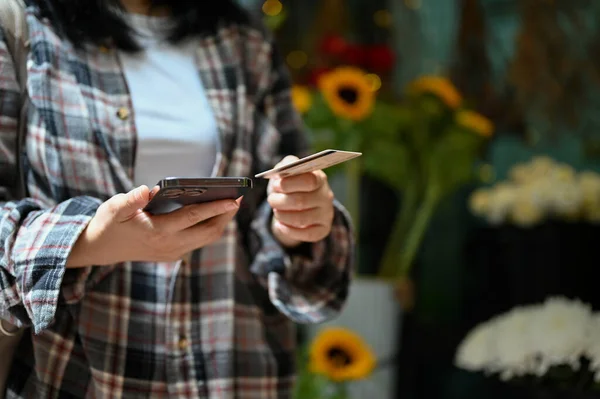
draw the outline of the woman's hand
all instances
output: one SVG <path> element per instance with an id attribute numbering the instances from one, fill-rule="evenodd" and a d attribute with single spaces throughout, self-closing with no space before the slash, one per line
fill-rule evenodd
<path id="1" fill-rule="evenodd" d="M 168 214 L 153 216 L 141 211 L 151 198 L 150 191 L 147 186 L 142 186 L 126 194 L 119 194 L 102 204 L 93 218 L 76 243 L 67 262 L 67 267 L 72 268 L 94 265 L 107 265 L 127 261 L 151 261 L 155 262 L 180 260 L 187 253 L 215 242 L 221 237 L 227 224 L 231 221 L 239 208 L 239 202 L 231 200 L 218 201 L 196 205 L 190 205 Z"/>
<path id="2" fill-rule="evenodd" d="M 317 242 L 328 236 L 331 231 L 334 217 L 334 208 L 333 203 L 334 195 L 327 181 L 327 177 L 323 171 L 318 171 L 284 178 L 275 178 L 270 181 L 268 201 L 273 209 L 274 215 L 271 226 L 273 234 L 281 244 L 289 248 L 297 246 L 304 242 Z M 299 159 L 289 155 L 281 161 L 277 166 L 283 165 Z"/>

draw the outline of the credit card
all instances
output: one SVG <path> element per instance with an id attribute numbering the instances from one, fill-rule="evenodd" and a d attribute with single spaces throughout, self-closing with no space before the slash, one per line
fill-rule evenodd
<path id="1" fill-rule="evenodd" d="M 293 162 L 255 175 L 256 178 L 262 178 L 269 179 L 275 177 L 286 177 L 325 169 L 332 166 L 342 163 L 362 155 L 362 153 L 356 152 L 344 151 L 328 149 Z"/>

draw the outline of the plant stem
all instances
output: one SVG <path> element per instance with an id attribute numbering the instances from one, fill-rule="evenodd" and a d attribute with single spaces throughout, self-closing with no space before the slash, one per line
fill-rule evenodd
<path id="1" fill-rule="evenodd" d="M 393 278 L 398 268 L 399 256 L 402 251 L 405 237 L 415 212 L 418 199 L 418 186 L 415 180 L 413 178 L 407 185 L 403 193 L 403 198 L 399 215 L 396 218 L 390 235 L 388 238 L 383 256 L 381 262 L 381 266 L 379 272 L 379 276 L 383 278 Z"/>
<path id="2" fill-rule="evenodd" d="M 345 205 L 347 210 L 351 217 L 355 233 L 355 241 L 357 250 L 356 258 L 359 259 L 358 252 L 359 229 L 360 215 L 360 197 L 359 199 L 362 173 L 362 168 L 361 157 L 346 163 L 345 167 L 346 173 L 346 201 Z M 345 138 L 343 145 L 351 151 L 360 151 L 362 146 L 362 141 L 360 132 L 354 122 L 341 118 L 336 118 L 336 136 L 341 136 Z M 334 141 L 338 142 L 339 138 Z"/>
<path id="3" fill-rule="evenodd" d="M 336 390 L 335 399 L 347 399 L 348 397 L 348 390 L 346 382 L 336 383 Z"/>
<path id="4" fill-rule="evenodd" d="M 425 197 L 424 201 L 419 208 L 416 215 L 413 223 L 405 238 L 406 238 L 404 249 L 400 254 L 399 275 L 403 276 L 409 273 L 428 227 L 431 219 L 432 218 L 439 200 L 439 197 L 434 190 L 429 189 Z"/>
<path id="5" fill-rule="evenodd" d="M 360 199 L 361 167 L 360 159 L 355 159 L 346 164 L 347 179 L 346 196 L 346 203 L 347 209 L 352 219 L 356 235 L 355 239 L 357 244 L 356 247 L 358 248 L 360 213 Z"/>

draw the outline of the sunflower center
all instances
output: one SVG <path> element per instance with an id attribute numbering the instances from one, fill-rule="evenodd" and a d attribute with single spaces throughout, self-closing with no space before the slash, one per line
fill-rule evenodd
<path id="1" fill-rule="evenodd" d="M 338 89 L 338 94 L 341 99 L 345 102 L 352 105 L 356 103 L 358 99 L 359 95 L 358 91 L 353 87 L 347 86 L 343 86 Z"/>
<path id="2" fill-rule="evenodd" d="M 328 358 L 334 366 L 339 368 L 347 366 L 352 363 L 352 357 L 347 352 L 340 348 L 336 347 L 332 347 L 327 353 Z"/>

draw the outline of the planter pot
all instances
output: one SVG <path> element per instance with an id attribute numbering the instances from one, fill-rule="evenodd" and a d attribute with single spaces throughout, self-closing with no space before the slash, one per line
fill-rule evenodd
<path id="1" fill-rule="evenodd" d="M 505 382 L 493 377 L 484 375 L 480 373 L 473 373 L 461 370 L 452 375 L 452 380 L 457 383 L 454 386 L 452 398 L 471 398 L 502 399 L 596 399 L 600 398 L 600 391 L 595 390 L 591 390 L 590 385 L 594 379 L 589 380 L 585 387 L 575 387 L 581 385 L 581 381 L 574 382 L 572 387 L 565 383 L 561 388 L 544 385 L 539 385 L 525 384 L 521 382 Z"/>
<path id="2" fill-rule="evenodd" d="M 401 326 L 401 307 L 394 294 L 394 286 L 378 279 L 356 277 L 352 284 L 347 304 L 341 313 L 335 320 L 315 326 L 307 327 L 307 337 L 310 341 L 322 328 L 333 326 L 347 328 L 359 334 L 369 345 L 379 360 L 388 360 L 394 358 L 399 350 L 398 340 Z M 381 365 L 368 379 L 350 384 L 349 389 L 350 397 L 354 399 L 376 398 L 381 399 L 395 398 L 395 383 L 396 373 L 395 364 L 386 363 Z"/>
<path id="3" fill-rule="evenodd" d="M 598 399 L 600 396 L 600 392 L 596 391 L 583 391 L 568 387 L 562 388 L 561 389 L 557 388 L 554 389 L 545 387 L 533 386 L 526 386 L 512 387 L 507 393 L 514 399 Z"/>

